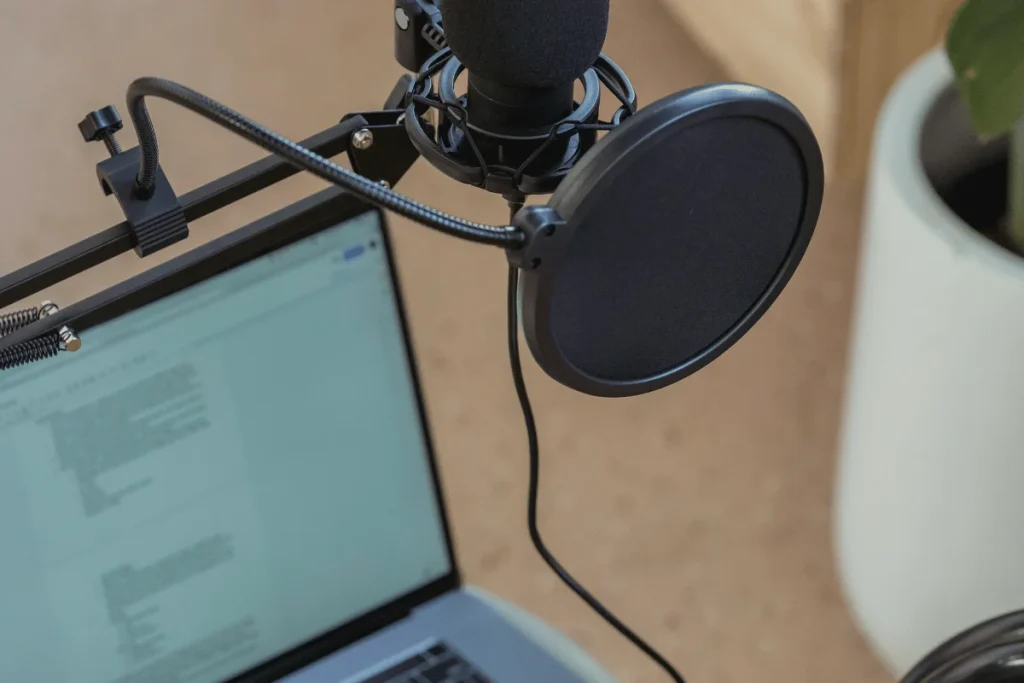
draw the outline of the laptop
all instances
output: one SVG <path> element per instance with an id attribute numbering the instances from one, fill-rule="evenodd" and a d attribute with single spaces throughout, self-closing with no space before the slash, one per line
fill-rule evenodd
<path id="1" fill-rule="evenodd" d="M 383 215 L 333 187 L 59 312 L 83 339 L 82 351 L 0 374 L 0 681 L 18 683 L 199 683 L 274 681 L 293 683 L 583 683 L 576 673 L 487 599 L 463 586 L 455 558 Z"/>

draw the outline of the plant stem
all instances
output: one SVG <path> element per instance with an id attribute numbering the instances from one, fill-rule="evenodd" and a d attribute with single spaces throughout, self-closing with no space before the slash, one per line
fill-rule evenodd
<path id="1" fill-rule="evenodd" d="M 1024 249 L 1024 119 L 1021 119 L 1010 134 L 1009 164 L 1008 171 L 1009 193 L 1008 197 L 1009 227 L 1009 233 L 1012 239 L 1020 248 Z"/>

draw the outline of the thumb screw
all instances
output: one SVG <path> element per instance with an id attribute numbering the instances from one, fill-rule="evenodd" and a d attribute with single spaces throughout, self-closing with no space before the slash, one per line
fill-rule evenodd
<path id="1" fill-rule="evenodd" d="M 111 157 L 114 156 L 122 152 L 120 146 L 113 134 L 104 134 L 102 139 Z"/>
<path id="2" fill-rule="evenodd" d="M 119 154 L 122 150 L 115 136 L 116 132 L 123 128 L 123 121 L 113 104 L 108 106 L 90 113 L 79 123 L 79 129 L 85 142 L 103 141 L 111 157 Z"/>

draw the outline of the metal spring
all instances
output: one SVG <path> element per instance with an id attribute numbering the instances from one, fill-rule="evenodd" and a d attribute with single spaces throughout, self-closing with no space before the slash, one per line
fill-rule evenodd
<path id="1" fill-rule="evenodd" d="M 39 320 L 41 316 L 41 309 L 37 307 L 7 313 L 0 316 L 0 337 L 6 336 L 21 328 L 26 326 Z"/>
<path id="2" fill-rule="evenodd" d="M 63 326 L 57 330 L 0 351 L 0 371 L 6 370 L 29 363 L 53 357 L 62 351 L 77 351 L 81 346 L 81 341 L 69 327 Z M 47 301 L 40 306 L 12 312 L 7 314 L 0 314 L 0 339 L 20 329 L 56 313 L 59 309 L 53 302 Z"/>
<path id="3" fill-rule="evenodd" d="M 0 352 L 0 370 L 6 370 L 23 365 L 56 356 L 61 350 L 61 340 L 59 334 L 51 333 L 41 337 L 30 340 Z"/>
<path id="4" fill-rule="evenodd" d="M 1024 610 L 1001 616 L 982 623 L 954 637 L 937 647 L 918 664 L 902 679 L 902 683 L 1003 683 L 1024 681 Z"/>

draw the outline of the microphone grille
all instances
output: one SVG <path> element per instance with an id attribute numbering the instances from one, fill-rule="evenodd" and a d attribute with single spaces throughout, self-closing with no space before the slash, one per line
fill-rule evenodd
<path id="1" fill-rule="evenodd" d="M 610 0 L 439 0 L 446 39 L 454 54 L 471 73 L 504 86 L 545 88 L 560 85 L 578 79 L 595 63 L 601 52 L 607 35 Z"/>

